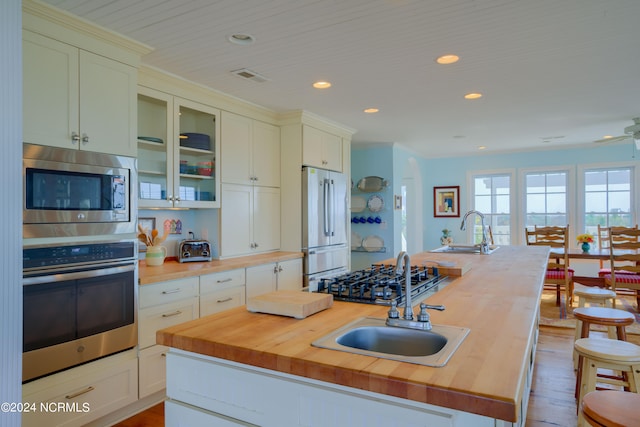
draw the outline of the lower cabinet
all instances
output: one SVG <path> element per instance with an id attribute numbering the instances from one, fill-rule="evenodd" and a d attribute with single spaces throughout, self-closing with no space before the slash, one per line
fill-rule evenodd
<path id="1" fill-rule="evenodd" d="M 191 406 L 182 404 L 177 401 L 165 401 L 165 426 L 195 427 L 208 426 L 224 427 L 251 426 L 258 426 L 255 424 L 251 424 L 230 418 L 220 414 L 191 407 Z"/>
<path id="2" fill-rule="evenodd" d="M 125 352 L 39 379 L 23 385 L 23 403 L 34 403 L 36 411 L 22 411 L 22 427 L 58 426 L 72 427 L 84 425 L 132 403 L 138 400 L 138 361 L 135 349 Z"/>
<path id="3" fill-rule="evenodd" d="M 200 276 L 200 317 L 212 314 L 232 308 L 240 306 L 245 304 L 245 269 L 238 269 L 228 271 Z"/>
<path id="4" fill-rule="evenodd" d="M 246 292 L 247 298 L 278 290 L 302 290 L 302 259 L 293 259 L 291 260 L 265 264 L 247 268 L 246 271 Z"/>
<path id="5" fill-rule="evenodd" d="M 141 399 L 161 390 L 165 389 L 166 379 L 166 354 L 169 348 L 165 346 L 155 345 L 139 351 L 138 357 L 139 385 L 139 398 Z"/>

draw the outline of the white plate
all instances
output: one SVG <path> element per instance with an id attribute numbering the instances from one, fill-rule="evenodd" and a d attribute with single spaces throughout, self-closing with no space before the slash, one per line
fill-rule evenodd
<path id="1" fill-rule="evenodd" d="M 368 199 L 367 204 L 368 207 L 371 212 L 380 212 L 384 207 L 384 201 L 381 197 L 377 195 L 373 195 Z"/>
<path id="2" fill-rule="evenodd" d="M 353 231 L 351 233 L 351 249 L 357 249 L 361 247 L 362 245 L 362 237 L 357 233 Z"/>
<path id="3" fill-rule="evenodd" d="M 362 242 L 362 247 L 366 250 L 370 252 L 378 251 L 384 248 L 384 240 L 380 237 L 376 235 L 372 235 L 365 238 Z"/>
<path id="4" fill-rule="evenodd" d="M 363 198 L 365 197 L 357 196 L 353 196 L 351 202 L 351 211 L 356 213 L 361 212 L 364 210 L 367 204 L 365 199 Z"/>

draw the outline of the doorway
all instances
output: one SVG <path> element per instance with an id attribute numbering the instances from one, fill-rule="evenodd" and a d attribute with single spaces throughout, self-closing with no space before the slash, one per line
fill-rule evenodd
<path id="1" fill-rule="evenodd" d="M 407 160 L 407 166 L 404 170 L 404 175 L 402 179 L 401 190 L 402 203 L 401 208 L 401 244 L 402 250 L 406 251 L 410 254 L 418 253 L 423 251 L 423 203 L 422 180 L 419 168 L 416 159 L 412 157 Z"/>

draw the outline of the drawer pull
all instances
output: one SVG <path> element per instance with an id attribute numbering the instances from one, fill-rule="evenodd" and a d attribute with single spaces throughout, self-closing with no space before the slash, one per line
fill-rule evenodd
<path id="1" fill-rule="evenodd" d="M 181 290 L 182 289 L 178 288 L 177 289 L 165 291 L 162 291 L 162 294 L 171 294 L 181 292 Z"/>
<path id="2" fill-rule="evenodd" d="M 162 317 L 167 318 L 167 317 L 171 317 L 182 314 L 182 311 L 178 310 L 174 311 L 176 312 L 162 314 Z"/>
<path id="3" fill-rule="evenodd" d="M 222 303 L 227 302 L 232 300 L 232 297 L 228 297 L 228 298 L 221 300 L 217 300 L 217 303 Z"/>
<path id="4" fill-rule="evenodd" d="M 232 278 L 225 278 L 227 279 L 217 280 L 217 283 L 222 283 L 229 282 L 233 280 Z"/>
<path id="5" fill-rule="evenodd" d="M 68 395 L 65 396 L 66 400 L 67 398 L 68 400 L 73 399 L 81 395 L 85 394 L 94 390 L 94 387 L 90 386 L 85 389 L 81 391 Z"/>

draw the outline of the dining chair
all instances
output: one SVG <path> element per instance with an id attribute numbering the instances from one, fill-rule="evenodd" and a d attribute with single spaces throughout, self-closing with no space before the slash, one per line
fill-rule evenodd
<path id="1" fill-rule="evenodd" d="M 528 245 L 549 246 L 553 249 L 561 249 L 563 253 L 558 253 L 550 254 L 545 277 L 545 285 L 554 285 L 556 292 L 556 305 L 560 305 L 560 299 L 561 289 L 564 288 L 565 298 L 568 306 L 572 303 L 574 270 L 569 267 L 568 247 L 569 239 L 569 224 L 565 227 L 558 227 L 554 226 L 542 227 L 534 226 L 534 229 L 525 228 L 526 244 Z"/>
<path id="2" fill-rule="evenodd" d="M 637 227 L 633 228 L 617 227 L 610 227 L 609 232 L 610 264 L 610 272 L 604 275 L 605 284 L 610 287 L 615 293 L 619 288 L 635 290 L 637 307 L 640 308 L 640 231 Z"/>
<path id="3" fill-rule="evenodd" d="M 620 229 L 624 229 L 627 227 L 609 227 L 601 226 L 599 223 L 597 227 L 598 233 L 598 247 L 600 251 L 609 249 L 609 228 Z M 598 273 L 598 277 L 603 277 L 611 272 L 608 261 L 600 259 L 600 269 Z M 627 272 L 621 271 L 617 274 L 624 274 Z M 637 223 L 633 228 L 638 229 Z"/>

